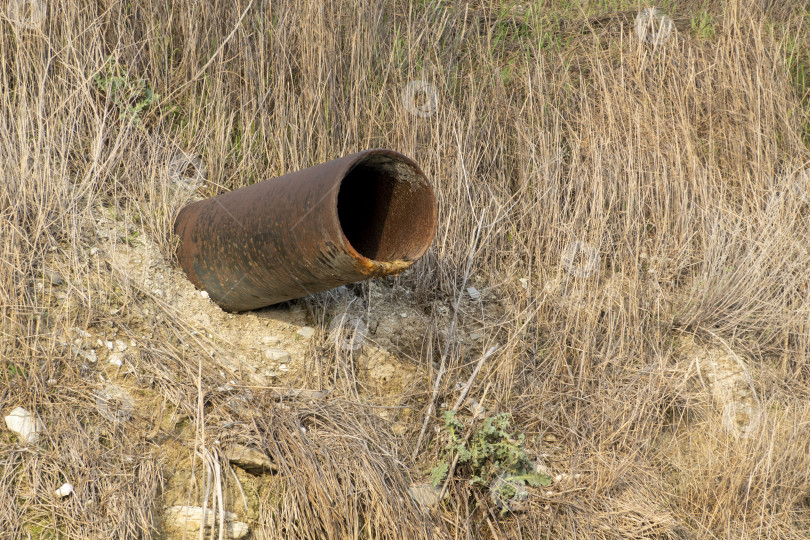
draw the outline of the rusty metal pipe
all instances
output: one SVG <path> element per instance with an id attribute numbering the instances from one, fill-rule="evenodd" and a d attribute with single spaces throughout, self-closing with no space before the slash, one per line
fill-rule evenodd
<path id="1" fill-rule="evenodd" d="M 177 255 L 181 266 L 192 283 L 227 311 L 241 311 L 259 308 L 372 277 L 396 274 L 404 270 L 425 253 L 435 234 L 437 219 L 436 199 L 427 178 L 412 160 L 392 150 L 374 149 L 361 152 L 187 205 L 179 212 L 174 229 L 180 240 Z"/>

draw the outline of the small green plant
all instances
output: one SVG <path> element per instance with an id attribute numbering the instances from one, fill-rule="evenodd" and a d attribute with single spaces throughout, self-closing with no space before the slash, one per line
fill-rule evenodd
<path id="1" fill-rule="evenodd" d="M 470 432 L 452 410 L 443 412 L 444 424 L 442 430 L 448 441 L 442 450 L 442 459 L 431 471 L 431 481 L 434 486 L 439 486 L 445 479 L 453 467 L 458 467 L 459 476 L 466 477 L 471 485 L 482 486 L 490 491 L 494 489 L 498 492 L 490 494 L 502 509 L 502 514 L 509 511 L 509 502 L 525 496 L 524 486 L 545 486 L 551 484 L 551 478 L 537 471 L 525 452 L 525 434 L 512 432 L 510 413 L 504 413 L 485 418 L 481 424 Z M 464 436 L 466 430 L 469 434 Z"/>
<path id="2" fill-rule="evenodd" d="M 713 16 L 705 10 L 703 10 L 691 19 L 691 28 L 696 34 L 698 36 L 703 39 L 710 40 L 714 38 L 715 33 Z"/>
<path id="3" fill-rule="evenodd" d="M 155 104 L 161 96 L 155 93 L 147 81 L 143 79 L 134 79 L 130 78 L 125 68 L 118 62 L 108 57 L 101 72 L 95 75 L 93 79 L 95 85 L 101 91 L 119 108 L 119 119 L 132 121 L 134 123 L 140 122 L 140 116 L 143 110 Z"/>
<path id="4" fill-rule="evenodd" d="M 8 372 L 11 377 L 15 377 L 19 376 L 23 377 L 27 376 L 26 370 L 15 365 L 10 363 L 8 366 Z"/>

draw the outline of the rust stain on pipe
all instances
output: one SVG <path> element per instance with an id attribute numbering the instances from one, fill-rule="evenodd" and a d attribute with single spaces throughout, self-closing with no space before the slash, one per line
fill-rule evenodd
<path id="1" fill-rule="evenodd" d="M 259 308 L 372 277 L 396 274 L 404 270 L 424 254 L 432 242 L 437 222 L 436 199 L 427 178 L 412 160 L 392 150 L 374 149 L 354 154 L 188 205 L 181 210 L 175 222 L 175 232 L 179 237 L 178 259 L 190 281 L 224 309 L 230 311 L 241 311 Z"/>

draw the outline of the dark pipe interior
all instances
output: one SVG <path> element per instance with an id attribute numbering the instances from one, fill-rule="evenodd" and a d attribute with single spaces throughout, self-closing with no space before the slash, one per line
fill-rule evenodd
<path id="1" fill-rule="evenodd" d="M 367 258 L 378 261 L 414 260 L 423 254 L 432 240 L 436 221 L 436 201 L 426 178 L 405 162 L 394 162 L 390 159 L 371 156 L 354 167 L 342 181 L 338 196 L 338 215 L 344 235 L 355 250 Z"/>

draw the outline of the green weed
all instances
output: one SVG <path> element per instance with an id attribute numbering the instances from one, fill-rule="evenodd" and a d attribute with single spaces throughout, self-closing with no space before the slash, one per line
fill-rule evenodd
<path id="1" fill-rule="evenodd" d="M 510 413 L 504 413 L 485 418 L 481 424 L 471 431 L 457 418 L 455 411 L 445 411 L 443 415 L 444 423 L 442 431 L 448 441 L 442 450 L 442 459 L 431 471 L 431 481 L 434 486 L 441 484 L 455 465 L 457 476 L 467 478 L 470 485 L 479 486 L 491 491 L 493 484 L 498 493 L 492 493 L 493 498 L 501 502 L 502 512 L 509 512 L 509 501 L 515 500 L 524 486 L 545 486 L 551 484 L 551 478 L 537 471 L 525 452 L 525 434 L 512 432 Z"/>
<path id="2" fill-rule="evenodd" d="M 108 58 L 105 63 L 102 71 L 94 76 L 93 81 L 97 88 L 104 93 L 106 97 L 114 103 L 119 109 L 119 118 L 136 123 L 140 122 L 140 116 L 143 111 L 157 102 L 161 95 L 154 92 L 149 83 L 143 79 L 132 79 L 128 74 L 125 68 L 118 62 Z"/>

